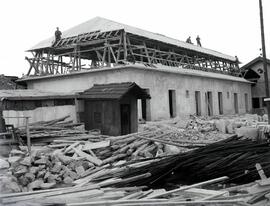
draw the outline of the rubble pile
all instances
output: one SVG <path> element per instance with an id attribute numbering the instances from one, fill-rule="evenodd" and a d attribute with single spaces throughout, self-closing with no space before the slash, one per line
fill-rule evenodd
<path id="1" fill-rule="evenodd" d="M 162 157 L 187 151 L 191 148 L 202 147 L 205 143 L 184 142 L 173 140 L 179 134 L 175 131 L 161 130 L 149 131 L 121 136 L 111 137 L 98 134 L 78 134 L 73 133 L 72 139 L 62 139 L 54 138 L 47 141 L 45 146 L 31 146 L 31 153 L 30 157 L 26 146 L 19 146 L 19 150 L 12 150 L 9 157 L 3 161 L 7 166 L 4 168 L 8 169 L 8 176 L 1 179 L 1 192 L 21 192 L 30 191 L 38 189 L 46 189 L 55 187 L 72 185 L 77 180 L 97 171 L 101 168 L 110 166 L 111 167 L 128 164 L 135 161 L 148 159 Z M 42 126 L 42 130 L 49 130 L 52 126 Z M 36 137 L 36 140 L 40 140 L 43 144 L 43 137 Z M 32 134 L 37 134 L 35 130 Z M 39 145 L 38 141 L 34 143 Z"/>
<path id="2" fill-rule="evenodd" d="M 227 134 L 220 137 L 221 132 L 217 131 L 217 121 L 223 121 L 223 119 L 213 119 L 192 117 L 187 123 L 185 128 L 179 128 L 176 123 L 171 124 L 157 123 L 144 124 L 143 131 L 127 135 L 110 137 L 105 135 L 101 135 L 99 131 L 85 131 L 82 126 L 68 121 L 64 118 L 46 122 L 41 122 L 30 125 L 30 132 L 34 142 L 30 154 L 27 147 L 22 145 L 11 151 L 9 157 L 0 159 L 0 203 L 20 205 L 24 203 L 34 202 L 38 205 L 47 204 L 58 204 L 77 205 L 81 203 L 89 205 L 157 205 L 163 202 L 174 205 L 196 204 L 211 205 L 258 203 L 267 201 L 267 195 L 270 191 L 270 180 L 266 177 L 270 175 L 270 162 L 269 143 L 265 141 L 258 141 L 251 138 L 239 137 Z M 24 140 L 26 134 L 24 128 L 19 128 L 18 132 Z M 250 183 L 245 187 L 239 186 L 223 189 L 236 183 L 241 184 Z M 224 184 L 210 185 L 217 182 L 221 182 Z M 204 185 L 208 186 L 203 189 L 199 187 Z M 261 178 L 260 182 L 252 182 Z M 265 198 L 259 199 L 263 193 Z"/>
<path id="3" fill-rule="evenodd" d="M 9 189 L 12 193 L 5 194 L 1 192 L 0 198 L 3 204 L 13 204 L 18 205 L 34 201 L 37 205 L 48 204 L 58 204 L 77 205 L 81 203 L 89 205 L 142 205 L 150 203 L 157 205 L 163 202 L 182 205 L 194 203 L 207 205 L 240 204 L 250 202 L 267 201 L 268 198 L 258 199 L 259 195 L 270 193 L 270 182 L 267 178 L 270 173 L 269 162 L 265 161 L 270 158 L 269 143 L 263 143 L 245 139 L 241 140 L 234 136 L 230 138 L 186 153 L 163 157 L 147 158 L 137 160 L 117 159 L 107 163 L 103 158 L 100 163 L 87 155 L 82 158 L 83 147 L 88 144 L 80 144 L 81 140 L 71 144 L 63 149 L 45 147 L 41 149 L 33 148 L 32 156 L 27 156 L 27 152 L 23 151 L 24 147 L 17 151 L 13 151 L 14 156 L 9 158 L 10 168 L 10 175 L 6 178 L 1 178 L 2 185 L 8 182 Z M 223 188 L 230 182 L 240 182 L 249 185 L 227 188 Z M 93 147 L 97 147 L 102 145 L 106 148 L 107 143 L 103 139 L 102 144 L 96 142 Z M 118 137 L 113 137 L 114 141 L 124 140 Z M 260 178 L 261 176 L 265 178 L 257 182 L 251 182 Z M 187 183 L 189 181 L 188 186 L 179 186 Z M 219 182 L 224 184 L 210 185 Z M 207 186 L 203 190 L 200 186 Z M 75 148 L 74 153 L 69 152 Z M 93 152 L 98 150 L 91 148 Z"/>

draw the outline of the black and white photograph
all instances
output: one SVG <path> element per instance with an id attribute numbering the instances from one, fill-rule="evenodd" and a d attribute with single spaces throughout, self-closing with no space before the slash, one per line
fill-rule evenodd
<path id="1" fill-rule="evenodd" d="M 0 2 L 0 37 L 1 41 L 0 54 L 0 205 L 7 206 L 270 206 L 270 11 L 270 0 L 98 0 L 10 0 Z"/>

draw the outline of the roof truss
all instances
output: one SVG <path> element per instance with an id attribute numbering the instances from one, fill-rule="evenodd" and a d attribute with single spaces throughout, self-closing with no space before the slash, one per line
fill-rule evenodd
<path id="1" fill-rule="evenodd" d="M 238 62 L 235 62 L 198 52 L 178 47 L 142 37 L 127 33 L 123 30 L 117 30 L 113 31 L 103 32 L 98 31 L 87 33 L 80 35 L 61 39 L 60 41 L 53 43 L 51 47 L 33 51 L 33 58 L 26 58 L 30 65 L 30 66 L 27 76 L 34 75 L 35 76 L 46 75 L 65 74 L 77 71 L 103 67 L 113 67 L 117 65 L 124 64 L 140 63 L 151 67 L 155 67 L 160 64 L 172 67 L 201 70 L 211 72 L 217 72 L 236 76 L 240 76 L 241 72 L 238 66 Z"/>

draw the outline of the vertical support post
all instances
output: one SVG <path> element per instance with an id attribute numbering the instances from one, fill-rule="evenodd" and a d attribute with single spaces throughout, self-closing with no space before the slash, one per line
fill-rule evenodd
<path id="1" fill-rule="evenodd" d="M 269 91 L 268 74 L 267 66 L 266 53 L 265 43 L 264 30 L 263 14 L 262 1 L 263 0 L 259 0 L 260 16 L 261 34 L 262 51 L 263 57 L 263 64 L 264 72 L 265 90 L 266 94 L 265 95 L 268 99 L 269 97 Z M 266 102 L 268 115 L 268 124 L 270 124 L 270 106 L 269 102 Z"/>
<path id="2" fill-rule="evenodd" d="M 27 144 L 29 155 L 30 157 L 31 155 L 31 140 L 29 126 L 29 117 L 26 117 L 26 132 L 27 140 Z"/>
<path id="3" fill-rule="evenodd" d="M 48 51 L 46 61 L 46 72 L 44 73 L 48 74 L 49 70 L 49 65 L 50 55 L 50 51 Z"/>
<path id="4" fill-rule="evenodd" d="M 79 65 L 78 66 L 78 70 L 81 70 L 81 54 L 80 49 L 81 49 L 79 45 L 78 47 L 78 59 Z"/>
<path id="5" fill-rule="evenodd" d="M 123 29 L 123 34 L 122 32 L 123 36 L 123 41 L 124 55 L 124 61 L 127 61 L 127 42 L 126 33 Z"/>
<path id="6" fill-rule="evenodd" d="M 63 58 L 64 57 L 60 56 L 60 62 L 61 74 L 63 74 Z"/>

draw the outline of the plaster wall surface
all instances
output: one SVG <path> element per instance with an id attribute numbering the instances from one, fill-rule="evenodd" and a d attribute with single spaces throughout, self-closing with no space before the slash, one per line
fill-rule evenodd
<path id="1" fill-rule="evenodd" d="M 24 126 L 26 125 L 25 118 L 7 118 L 10 117 L 30 117 L 29 122 L 31 123 L 39 121 L 49 121 L 51 120 L 60 118 L 69 115 L 70 117 L 66 120 L 72 120 L 76 123 L 76 115 L 75 106 L 73 105 L 65 105 L 63 106 L 62 106 L 40 107 L 33 110 L 16 111 L 14 110 L 4 110 L 3 112 L 3 116 L 7 124 L 12 124 L 16 127 Z"/>
<path id="2" fill-rule="evenodd" d="M 220 78 L 210 78 L 207 72 L 205 72 L 205 76 L 201 75 L 200 76 L 184 74 L 173 72 L 144 68 L 146 69 L 140 69 L 133 67 L 127 67 L 123 69 L 102 70 L 98 72 L 92 72 L 75 75 L 65 76 L 61 76 L 53 78 L 47 78 L 27 81 L 28 88 L 49 91 L 61 92 L 82 91 L 91 87 L 95 84 L 101 84 L 125 82 L 136 82 L 141 88 L 150 89 L 151 100 L 150 105 L 151 120 L 166 119 L 170 119 L 169 108 L 169 99 L 168 90 L 175 90 L 176 94 L 176 115 L 180 116 L 184 115 L 195 114 L 195 91 L 200 91 L 201 95 L 201 111 L 202 115 L 207 115 L 207 106 L 205 100 L 205 93 L 209 91 L 212 92 L 213 100 L 213 115 L 219 115 L 218 102 L 218 92 L 222 92 L 223 98 L 223 108 L 224 114 L 234 114 L 234 93 L 238 93 L 238 101 L 239 113 L 246 113 L 245 102 L 245 94 L 248 94 L 248 110 L 251 111 L 251 84 L 244 81 L 234 81 L 226 79 L 226 75 L 224 75 L 224 79 Z"/>

